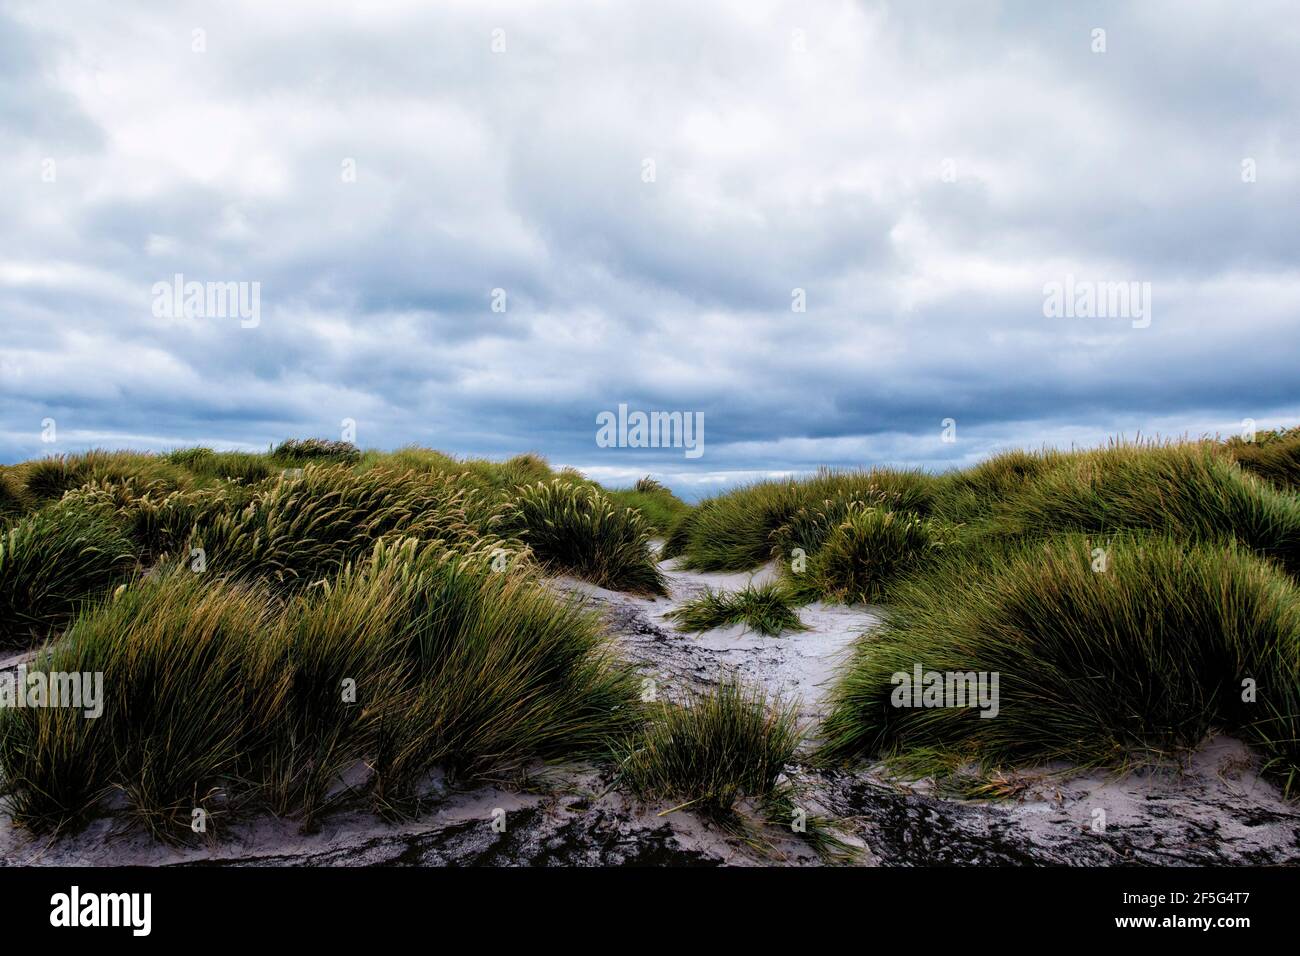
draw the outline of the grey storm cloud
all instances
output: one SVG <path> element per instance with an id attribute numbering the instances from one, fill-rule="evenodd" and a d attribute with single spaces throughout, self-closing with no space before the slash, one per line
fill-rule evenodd
<path id="1" fill-rule="evenodd" d="M 0 11 L 0 166 L 8 187 L 0 193 L 0 462 L 94 446 L 259 448 L 288 436 L 335 436 L 346 417 L 369 447 L 422 443 L 460 454 L 503 456 L 531 449 L 617 484 L 651 472 L 691 496 L 756 476 L 874 463 L 940 468 L 971 462 L 1003 446 L 1092 443 L 1117 434 L 1198 434 L 1299 420 L 1300 91 L 1294 82 L 1300 27 L 1284 1 L 1059 5 L 1030 2 L 521 4 L 169 4 L 165 8 L 13 2 Z M 598 447 L 596 416 L 623 403 L 634 409 L 704 413 L 706 451 Z M 1046 317 L 1043 286 L 1069 276 L 1088 282 L 1151 283 L 1151 320 Z M 154 315 L 151 289 L 179 274 L 192 281 L 260 283 L 261 320 Z M 43 419 L 55 418 L 59 442 L 42 443 Z M 957 420 L 957 442 L 940 441 L 947 418 Z"/>

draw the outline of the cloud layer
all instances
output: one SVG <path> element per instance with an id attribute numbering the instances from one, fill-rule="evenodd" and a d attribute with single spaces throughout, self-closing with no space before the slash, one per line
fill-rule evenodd
<path id="1" fill-rule="evenodd" d="M 617 484 L 653 472 L 690 496 L 756 475 L 871 462 L 946 468 L 1010 445 L 1090 443 L 1118 433 L 1203 433 L 1299 421 L 1300 92 L 1293 80 L 1300 30 L 1286 3 L 1100 3 L 1075 11 L 1039 3 L 665 3 L 171 4 L 154 10 L 102 4 L 8 4 L 0 15 L 0 165 L 9 187 L 0 193 L 0 462 L 92 446 L 261 447 L 288 436 L 336 436 L 349 418 L 363 446 L 429 445 L 460 454 L 506 455 L 532 449 Z M 619 407 L 703 413 L 706 452 L 597 446 L 597 414 Z M 1045 317 L 1043 285 L 1070 275 L 1083 282 L 1150 282 L 1152 319 Z M 260 323 L 245 329 L 237 316 L 156 316 L 150 290 L 179 273 L 190 281 L 260 283 Z M 42 442 L 43 420 L 56 421 L 57 442 Z M 944 419 L 954 419 L 956 442 L 943 442 Z"/>

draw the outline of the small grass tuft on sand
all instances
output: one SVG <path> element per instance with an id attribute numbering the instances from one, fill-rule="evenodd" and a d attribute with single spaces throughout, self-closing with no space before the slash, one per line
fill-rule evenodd
<path id="1" fill-rule="evenodd" d="M 650 718 L 643 732 L 630 738 L 619 762 L 621 779 L 641 798 L 716 817 L 729 816 L 745 801 L 759 806 L 781 795 L 780 777 L 792 762 L 801 739 L 793 707 L 768 697 L 761 689 L 746 689 L 734 678 L 724 679 L 711 690 L 690 692 L 682 702 L 664 701 L 652 706 Z"/>
<path id="2" fill-rule="evenodd" d="M 700 632 L 742 623 L 750 629 L 766 636 L 775 636 L 785 632 L 807 630 L 794 607 L 797 603 L 786 587 L 777 581 L 758 585 L 749 585 L 739 590 L 729 592 L 707 588 L 698 596 L 682 604 L 665 616 L 675 621 L 679 631 Z"/>

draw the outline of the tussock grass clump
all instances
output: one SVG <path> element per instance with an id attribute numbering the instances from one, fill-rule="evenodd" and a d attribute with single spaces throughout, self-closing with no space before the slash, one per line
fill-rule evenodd
<path id="1" fill-rule="evenodd" d="M 638 512 L 645 521 L 649 530 L 656 534 L 665 534 L 675 525 L 681 515 L 688 511 L 689 507 L 668 489 L 649 478 L 637 481 L 637 486 L 631 489 L 612 489 L 604 492 L 613 501 Z"/>
<path id="2" fill-rule="evenodd" d="M 329 789 L 357 761 L 379 752 L 383 726 L 397 721 L 413 699 L 403 625 L 411 616 L 410 586 L 403 561 L 394 560 L 394 545 L 377 544 L 377 561 L 346 568 L 328 587 L 314 588 L 296 596 L 286 610 L 274 647 L 268 650 L 274 660 L 272 669 L 285 675 L 288 690 L 276 735 L 265 758 L 266 796 L 274 813 L 285 815 L 299 812 L 308 827 L 328 804 Z"/>
<path id="3" fill-rule="evenodd" d="M 597 757 L 640 719 L 634 674 L 612 658 L 596 619 L 575 604 L 559 602 L 525 573 L 492 573 L 487 565 L 412 540 L 379 543 L 370 561 L 342 573 L 328 588 L 301 595 L 286 615 L 282 668 L 292 675 L 290 703 L 270 766 L 276 807 L 299 809 L 308 819 L 322 807 L 327 787 L 349 765 L 365 757 L 375 770 L 375 800 L 384 809 L 400 808 L 410 801 L 423 777 L 437 766 L 459 776 L 508 771 L 532 759 Z M 344 703 L 339 690 L 347 678 L 355 681 L 357 704 Z"/>
<path id="4" fill-rule="evenodd" d="M 705 506 L 705 502 L 697 506 L 685 511 L 677 516 L 667 528 L 667 534 L 663 545 L 660 551 L 660 557 L 666 560 L 680 557 L 684 555 L 689 544 L 694 522 L 698 511 Z"/>
<path id="5" fill-rule="evenodd" d="M 919 472 L 876 469 L 867 471 L 821 471 L 809 479 L 757 482 L 706 500 L 690 513 L 690 520 L 674 528 L 670 539 L 672 556 L 682 555 L 688 568 L 704 571 L 746 571 L 781 553 L 793 534 L 778 534 L 783 527 L 789 529 L 799 514 L 836 502 L 845 507 L 853 501 L 894 510 L 928 512 L 931 505 L 933 478 Z"/>
<path id="6" fill-rule="evenodd" d="M 237 451 L 215 452 L 208 448 L 198 447 L 175 450 L 167 456 L 168 460 L 181 466 L 198 478 L 240 482 L 246 485 L 252 485 L 270 478 L 279 470 L 266 455 Z"/>
<path id="7" fill-rule="evenodd" d="M 211 460 L 215 455 L 214 450 L 204 445 L 175 449 L 167 453 L 164 457 L 170 462 L 193 472 L 198 468 L 202 467 L 203 462 Z"/>
<path id="8" fill-rule="evenodd" d="M 706 587 L 701 595 L 681 605 L 666 616 L 676 622 L 679 630 L 698 632 L 740 623 L 766 636 L 775 636 L 787 631 L 807 630 L 794 609 L 795 600 L 784 585 L 778 582 L 769 582 L 761 585 L 750 585 L 738 591 L 726 592 Z"/>
<path id="9" fill-rule="evenodd" d="M 103 712 L 92 720 L 75 708 L 14 709 L 0 714 L 0 755 L 10 808 L 19 822 L 37 829 L 52 829 L 90 817 L 109 793 L 123 792 L 134 817 L 156 836 L 173 840 L 189 831 L 192 808 L 203 808 L 215 817 L 226 810 L 257 769 L 257 757 L 281 728 L 287 674 L 266 669 L 268 649 L 276 645 L 276 617 L 264 591 L 179 570 L 142 581 L 83 615 L 56 646 L 33 665 L 33 671 L 103 674 Z"/>
<path id="10" fill-rule="evenodd" d="M 14 710 L 0 716 L 0 755 L 16 819 L 41 829 L 85 819 L 112 790 L 123 792 L 136 819 L 157 836 L 175 836 L 188 830 L 193 807 L 219 813 L 227 803 L 229 782 L 248 775 L 251 755 L 264 745 L 281 708 L 275 675 L 257 670 L 274 620 L 264 594 L 225 583 L 200 581 L 200 576 L 183 571 L 139 584 L 81 617 L 60 642 L 34 669 L 84 674 L 103 673 L 103 713 L 91 720 L 75 709 Z"/>
<path id="11" fill-rule="evenodd" d="M 107 509 L 55 504 L 26 516 L 0 534 L 0 646 L 28 645 L 65 625 L 81 604 L 127 577 L 135 569 L 135 556 L 131 541 Z"/>
<path id="12" fill-rule="evenodd" d="M 683 702 L 664 701 L 652 707 L 651 717 L 642 732 L 629 738 L 620 758 L 620 776 L 634 792 L 646 800 L 676 803 L 675 809 L 686 809 L 724 819 L 734 813 L 742 802 L 769 806 L 787 794 L 779 782 L 787 765 L 792 763 L 801 738 L 793 706 L 768 698 L 762 689 L 747 690 L 735 678 L 724 680 L 711 690 L 691 692 Z"/>
<path id="13" fill-rule="evenodd" d="M 271 456 L 279 461 L 296 464 L 324 463 L 352 464 L 360 461 L 362 457 L 360 450 L 351 442 L 314 438 L 290 439 L 282 442 L 271 451 Z"/>
<path id="14" fill-rule="evenodd" d="M 95 814 L 105 794 L 121 790 L 140 821 L 161 837 L 180 838 L 188 834 L 191 807 L 205 807 L 213 814 L 268 807 L 312 823 L 345 770 L 361 762 L 372 768 L 371 793 L 380 810 L 400 809 L 418 794 L 420 782 L 436 767 L 460 776 L 511 770 L 535 759 L 574 759 L 604 755 L 643 720 L 634 673 L 614 660 L 595 617 L 571 603 L 561 603 L 525 573 L 493 573 L 485 563 L 446 553 L 439 545 L 408 539 L 378 543 L 368 559 L 282 605 L 258 584 L 242 584 L 177 570 L 138 584 L 84 616 L 38 665 L 41 669 L 104 673 L 104 712 L 95 720 L 63 707 L 0 710 L 0 757 L 10 806 L 19 821 L 35 828 L 51 828 Z"/>
<path id="15" fill-rule="evenodd" d="M 124 451 L 109 451 L 97 449 L 82 454 L 50 457 L 27 462 L 17 467 L 16 471 L 28 496 L 37 504 L 57 500 L 67 491 L 78 488 L 91 482 L 111 483 L 134 479 L 140 482 L 151 482 L 172 489 L 188 486 L 192 479 L 184 468 L 162 456 Z"/>
<path id="16" fill-rule="evenodd" d="M 415 567 L 410 607 L 402 633 L 409 667 L 416 681 L 414 698 L 403 718 L 385 727 L 393 738 L 385 743 L 376 766 L 382 778 L 381 797 L 398 797 L 434 765 L 468 776 L 519 765 L 532 758 L 555 759 L 600 756 L 641 719 L 639 684 L 632 670 L 614 659 L 597 617 L 573 601 L 559 601 L 525 574 L 492 573 L 486 564 L 457 557 L 442 559 L 438 550 L 425 546 L 410 557 L 394 556 L 399 569 Z"/>
<path id="17" fill-rule="evenodd" d="M 1136 754 L 1164 757 L 1197 745 L 1212 726 L 1241 731 L 1270 757 L 1270 768 L 1295 788 L 1300 724 L 1296 687 L 1300 676 L 1300 590 L 1286 574 L 1234 543 L 1192 545 L 1165 538 L 1119 537 L 1107 542 L 1075 535 L 1049 542 L 988 544 L 983 551 L 958 555 L 900 584 L 884 628 L 859 642 L 854 657 L 832 695 L 832 711 L 824 726 L 824 756 L 834 759 L 880 754 L 957 754 L 988 766 L 1007 766 L 1027 760 L 1065 760 L 1081 765 L 1120 765 Z M 990 719 L 971 706 L 910 707 L 897 674 L 912 675 L 918 666 L 925 672 L 998 675 L 998 710 Z M 1095 547 L 1105 548 L 1105 571 L 1095 570 Z M 1247 681 L 1254 681 L 1256 701 L 1242 700 Z"/>
<path id="18" fill-rule="evenodd" d="M 1205 443 L 1163 445 L 1117 445 L 1071 457 L 1067 462 L 1035 481 L 997 513 L 996 523 L 1004 532 L 1042 538 L 1066 531 L 1104 533 L 1126 529 L 1146 529 L 1193 541 L 1217 541 L 1234 538 L 1263 555 L 1280 560 L 1293 570 L 1300 570 L 1300 500 L 1246 474 Z"/>
<path id="19" fill-rule="evenodd" d="M 363 454 L 361 464 L 363 468 L 378 467 L 397 472 L 414 472 L 420 474 L 449 474 L 460 473 L 462 469 L 460 462 L 453 457 L 442 452 L 413 445 L 409 445 L 387 453 L 376 451 L 368 451 Z"/>
<path id="20" fill-rule="evenodd" d="M 467 473 L 480 479 L 486 486 L 498 491 L 508 491 L 520 485 L 551 480 L 554 474 L 545 459 L 535 453 L 523 453 L 499 463 L 481 459 L 472 459 L 464 462 L 463 467 Z"/>
<path id="21" fill-rule="evenodd" d="M 652 494 L 658 492 L 667 490 L 663 484 L 651 476 L 647 475 L 637 480 L 634 486 L 633 490 L 639 493 L 646 494 Z"/>
<path id="22" fill-rule="evenodd" d="M 1016 449 L 999 453 L 970 468 L 945 474 L 938 479 L 934 512 L 952 521 L 965 522 L 988 517 L 1003 503 L 1024 491 L 1032 482 L 1068 461 L 1070 454 L 1050 449 L 1034 452 Z"/>
<path id="23" fill-rule="evenodd" d="M 641 594 L 658 595 L 666 593 L 665 583 L 649 544 L 650 528 L 637 512 L 617 505 L 596 488 L 555 479 L 519 488 L 511 502 L 502 526 L 507 533 L 516 535 L 530 547 L 539 561 L 554 569 L 567 571 L 602 587 Z"/>
<path id="24" fill-rule="evenodd" d="M 248 486 L 254 485 L 274 477 L 276 470 L 264 456 L 242 452 L 223 452 L 216 455 L 212 463 L 202 474 L 228 481 L 238 482 Z"/>
<path id="25" fill-rule="evenodd" d="M 771 533 L 788 519 L 800 503 L 800 493 L 796 482 L 760 482 L 702 501 L 691 514 L 690 519 L 680 531 L 684 538 L 680 545 L 674 541 L 674 550 L 679 547 L 683 566 L 700 571 L 731 571 L 748 570 L 762 564 L 772 556 Z"/>
<path id="26" fill-rule="evenodd" d="M 882 499 L 878 495 L 866 500 L 861 500 L 850 495 L 837 495 L 831 498 L 801 505 L 780 525 L 770 533 L 771 553 L 787 561 L 798 547 L 807 555 L 820 550 L 835 529 L 854 513 L 880 506 Z"/>
<path id="27" fill-rule="evenodd" d="M 142 562 L 148 564 L 161 560 L 164 556 L 186 550 L 191 534 L 196 526 L 219 515 L 227 515 L 247 505 L 253 495 L 252 491 L 238 484 L 168 491 L 164 484 L 127 479 L 116 483 L 92 482 L 78 489 L 66 493 L 60 504 L 68 508 L 104 509 L 113 514 L 119 524 L 131 534 Z"/>
<path id="28" fill-rule="evenodd" d="M 924 566 L 935 559 L 940 550 L 955 542 L 955 528 L 936 520 L 854 504 L 846 509 L 841 519 L 828 531 L 807 563 L 806 571 L 790 576 L 792 590 L 806 599 L 821 598 L 847 603 L 879 603 L 885 598 L 889 586 L 904 575 Z"/>
<path id="29" fill-rule="evenodd" d="M 1300 490 L 1300 427 L 1259 433 L 1254 442 L 1246 442 L 1240 439 L 1233 439 L 1224 444 L 1228 453 L 1244 470 L 1263 478 L 1284 489 L 1293 493 Z"/>
<path id="30" fill-rule="evenodd" d="M 408 446 L 389 453 L 367 452 L 362 459 L 363 466 L 384 468 L 394 471 L 413 471 L 424 474 L 458 475 L 468 484 L 496 497 L 507 496 L 516 486 L 556 477 L 544 458 L 532 453 L 524 453 L 503 461 L 494 461 L 486 459 L 461 459 L 436 451 L 415 446 Z M 577 482 L 593 484 L 575 472 Z"/>
<path id="31" fill-rule="evenodd" d="M 220 575 L 265 577 L 285 586 L 299 586 L 341 570 L 347 563 L 364 557 L 379 538 L 392 534 L 439 541 L 446 549 L 467 551 L 498 547 L 518 554 L 522 549 L 517 542 L 497 540 L 491 532 L 503 509 L 454 476 L 399 474 L 379 468 L 358 472 L 345 466 L 308 465 L 300 477 L 281 481 L 255 491 L 246 507 L 228 514 L 220 514 L 199 524 L 190 544 L 204 549 L 208 568 Z"/>
<path id="32" fill-rule="evenodd" d="M 32 501 L 41 503 L 57 500 L 67 490 L 78 487 L 91 480 L 90 469 L 84 461 L 64 456 L 52 456 L 30 461 L 20 466 L 20 477 L 23 491 Z"/>
<path id="33" fill-rule="evenodd" d="M 25 513 L 31 508 L 31 503 L 21 479 L 14 473 L 13 469 L 0 466 L 0 523 Z"/>

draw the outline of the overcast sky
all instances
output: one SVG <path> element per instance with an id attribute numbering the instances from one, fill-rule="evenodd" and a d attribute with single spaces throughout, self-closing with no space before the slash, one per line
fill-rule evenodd
<path id="1" fill-rule="evenodd" d="M 0 462 L 95 446 L 261 448 L 289 436 L 338 437 L 347 418 L 364 448 L 419 443 L 459 454 L 503 456 L 531 449 L 616 485 L 651 472 L 690 496 L 751 476 L 871 462 L 949 468 L 1009 446 L 1100 442 L 1111 434 L 1201 434 L 1300 422 L 1300 20 L 1293 2 L 995 3 L 704 2 L 514 3 L 42 3 L 0 2 Z M 703 413 L 705 451 L 598 447 L 596 415 L 618 408 Z M 1045 316 L 1045 285 L 1075 281 L 1150 283 L 1149 318 Z M 185 281 L 258 283 L 259 317 L 158 315 L 155 285 Z"/>

